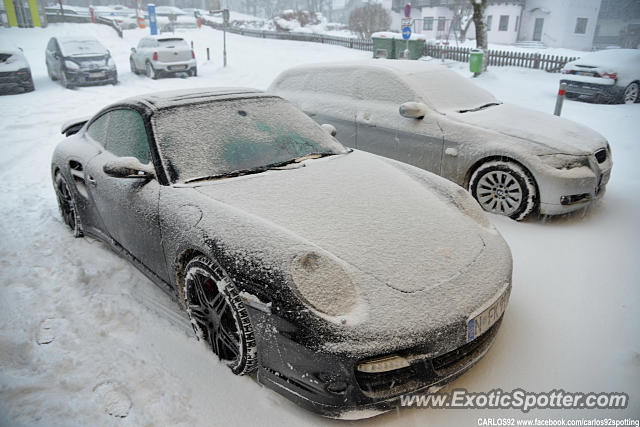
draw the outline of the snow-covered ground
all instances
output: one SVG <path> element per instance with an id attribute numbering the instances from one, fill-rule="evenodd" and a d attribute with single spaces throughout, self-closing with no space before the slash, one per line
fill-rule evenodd
<path id="1" fill-rule="evenodd" d="M 281 70 L 300 63 L 365 58 L 371 54 L 334 46 L 227 35 L 229 67 L 222 68 L 222 33 L 206 28 L 183 33 L 186 39 L 194 41 L 200 74 L 197 78 L 152 80 L 129 73 L 128 52 L 145 32 L 141 30 L 126 31 L 124 41 L 105 25 L 66 24 L 40 29 L 0 29 L 0 39 L 20 44 L 31 64 L 37 91 L 33 93 L 0 97 L 0 275 L 0 425 L 321 425 L 335 423 L 311 414 L 247 377 L 235 377 L 201 344 L 196 342 L 179 307 L 129 264 L 94 239 L 74 239 L 59 218 L 49 174 L 49 162 L 62 123 L 70 118 L 92 114 L 108 103 L 134 94 L 168 89 L 213 86 L 247 86 L 264 89 Z M 609 139 L 613 152 L 614 171 L 604 199 L 588 212 L 545 221 L 534 219 L 520 224 L 499 216 L 489 216 L 511 246 L 514 262 L 513 291 L 503 324 L 493 348 L 476 367 L 442 391 L 464 388 L 474 391 L 521 388 L 537 392 L 558 389 L 577 392 L 627 392 L 631 399 L 626 410 L 505 411 L 481 410 L 405 409 L 362 422 L 373 425 L 475 426 L 481 417 L 547 418 L 640 417 L 640 334 L 636 325 L 640 296 L 640 224 L 640 147 L 638 140 L 640 105 L 600 105 L 566 101 L 562 115 L 594 128 Z M 120 85 L 66 90 L 47 78 L 43 52 L 50 35 L 93 34 L 113 53 L 119 70 Z M 503 100 L 547 112 L 553 111 L 559 75 L 519 68 L 494 68 L 474 81 Z M 453 62 L 448 66 L 469 77 L 466 65 Z M 206 63 L 205 47 L 212 48 L 212 61 Z"/>

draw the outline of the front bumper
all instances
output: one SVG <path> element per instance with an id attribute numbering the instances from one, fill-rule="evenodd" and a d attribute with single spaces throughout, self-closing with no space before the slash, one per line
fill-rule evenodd
<path id="1" fill-rule="evenodd" d="M 67 70 L 65 73 L 69 83 L 75 86 L 87 86 L 104 84 L 108 84 L 117 81 L 117 73 L 116 69 L 110 69 L 107 68 L 103 69 L 81 70 L 71 71 Z"/>
<path id="2" fill-rule="evenodd" d="M 33 90 L 34 86 L 30 71 L 24 70 L 14 72 L 0 72 L 0 93 L 9 93 Z"/>
<path id="3" fill-rule="evenodd" d="M 275 333 L 273 328 L 263 326 L 271 323 L 262 312 L 250 308 L 252 324 L 259 325 L 257 335 L 260 361 L 257 378 L 260 383 L 283 395 L 300 406 L 324 416 L 335 418 L 364 418 L 399 407 L 401 396 L 412 394 L 433 392 L 462 375 L 484 356 L 493 342 L 502 321 L 502 317 L 483 334 L 471 341 L 443 354 L 429 355 L 426 344 L 395 352 L 399 355 L 424 355 L 412 359 L 408 367 L 380 373 L 364 373 L 357 370 L 357 364 L 366 358 L 312 350 L 294 340 L 295 335 L 288 324 L 279 325 Z"/>
<path id="4" fill-rule="evenodd" d="M 596 158 L 594 154 L 590 156 L 589 167 L 583 167 L 578 170 L 559 170 L 548 167 L 534 173 L 540 192 L 539 212 L 544 215 L 558 215 L 568 213 L 588 207 L 596 201 L 603 197 L 606 191 L 606 186 L 610 178 L 612 169 L 612 163 L 610 150 L 606 149 L 606 158 L 603 159 L 602 153 L 598 153 L 601 161 Z"/>
<path id="5" fill-rule="evenodd" d="M 606 84 L 600 84 L 593 82 L 584 82 L 572 80 L 561 79 L 559 83 L 566 83 L 567 85 L 566 92 L 570 97 L 571 95 L 582 98 L 592 99 L 599 97 L 613 101 L 617 100 L 621 96 L 625 89 L 616 85 Z"/>

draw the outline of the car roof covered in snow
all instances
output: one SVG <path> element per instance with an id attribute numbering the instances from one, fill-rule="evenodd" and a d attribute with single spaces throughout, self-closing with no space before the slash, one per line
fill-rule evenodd
<path id="1" fill-rule="evenodd" d="M 158 110 L 183 105 L 188 105 L 206 102 L 237 98 L 272 97 L 274 96 L 255 89 L 235 87 L 214 87 L 212 88 L 203 88 L 157 92 L 134 96 L 123 100 L 114 105 L 129 105 L 134 104 L 146 106 L 154 110 Z"/>
<path id="2" fill-rule="evenodd" d="M 341 62 L 323 63 L 303 65 L 291 68 L 291 70 L 316 70 L 326 68 L 361 68 L 384 69 L 391 71 L 398 74 L 410 74 L 418 72 L 422 73 L 432 71 L 440 71 L 448 69 L 442 65 L 424 61 L 403 61 L 383 59 L 368 59 L 366 60 L 347 61 Z"/>

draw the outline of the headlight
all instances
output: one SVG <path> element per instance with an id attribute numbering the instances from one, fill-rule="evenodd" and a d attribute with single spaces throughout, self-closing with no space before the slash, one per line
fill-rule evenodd
<path id="1" fill-rule="evenodd" d="M 589 167 L 589 160 L 588 156 L 580 156 L 564 154 L 553 154 L 551 155 L 540 155 L 539 157 L 545 164 L 554 168 L 562 170 L 566 169 L 567 170 L 582 167 L 584 166 Z"/>
<path id="2" fill-rule="evenodd" d="M 65 60 L 65 65 L 68 70 L 77 70 L 80 68 L 78 64 L 74 62 L 69 60 Z"/>
<path id="3" fill-rule="evenodd" d="M 297 257 L 293 260 L 292 275 L 297 292 L 304 302 L 314 309 L 331 316 L 337 316 L 347 314 L 355 307 L 357 300 L 357 291 L 349 277 L 342 267 L 336 262 L 325 256 L 310 251 Z"/>
<path id="4" fill-rule="evenodd" d="M 107 60 L 107 66 L 110 68 L 115 68 L 115 63 L 112 57 L 109 57 Z"/>

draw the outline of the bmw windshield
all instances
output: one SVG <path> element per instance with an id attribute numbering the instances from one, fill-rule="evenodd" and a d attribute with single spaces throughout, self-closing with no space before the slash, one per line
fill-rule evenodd
<path id="1" fill-rule="evenodd" d="M 347 149 L 298 109 L 279 98 L 262 97 L 249 99 L 233 99 L 173 107 L 156 112 L 152 119 L 156 142 L 170 181 L 183 183 L 259 172 L 288 163 L 330 155 L 348 153 Z"/>

